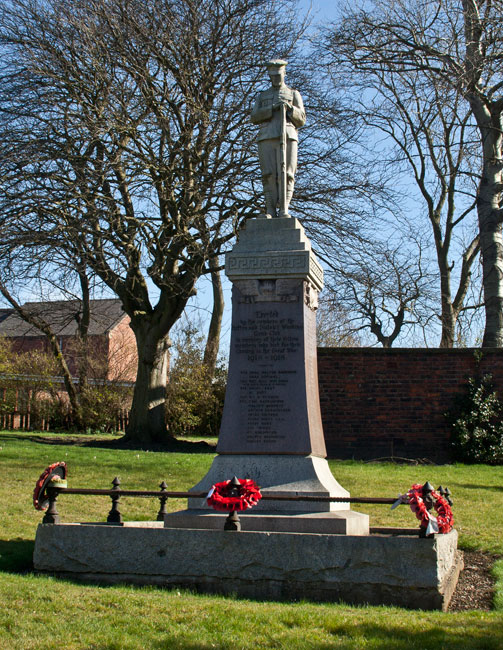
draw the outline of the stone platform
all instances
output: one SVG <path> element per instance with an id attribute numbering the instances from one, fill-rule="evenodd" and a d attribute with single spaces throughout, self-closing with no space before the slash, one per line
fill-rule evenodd
<path id="1" fill-rule="evenodd" d="M 281 513 L 276 512 L 260 511 L 254 509 L 248 512 L 238 513 L 242 531 L 249 531 L 303 533 L 319 533 L 353 535 L 368 535 L 369 527 L 369 520 L 368 515 L 348 510 L 325 512 L 288 511 Z M 168 514 L 163 522 L 166 528 L 178 528 L 206 530 L 223 530 L 227 514 L 206 510 L 189 509 Z"/>
<path id="2" fill-rule="evenodd" d="M 343 601 L 354 604 L 393 605 L 417 609 L 446 609 L 462 566 L 462 556 L 457 550 L 457 531 L 425 539 L 395 536 L 362 536 L 304 533 L 174 529 L 164 528 L 162 522 L 136 522 L 124 525 L 82 524 L 39 525 L 35 542 L 34 565 L 36 570 L 71 578 L 112 584 L 122 582 L 184 587 L 204 592 L 229 594 L 258 599 L 308 599 L 316 601 Z"/>

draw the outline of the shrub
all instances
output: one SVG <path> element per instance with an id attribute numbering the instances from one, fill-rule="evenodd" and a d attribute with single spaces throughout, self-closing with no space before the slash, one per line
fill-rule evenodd
<path id="1" fill-rule="evenodd" d="M 459 398 L 453 410 L 448 414 L 452 424 L 451 441 L 454 458 L 462 462 L 475 463 L 499 464 L 503 462 L 503 404 L 494 388 L 491 375 L 487 374 L 479 378 L 469 378 L 466 393 Z"/>
<path id="2" fill-rule="evenodd" d="M 173 363 L 170 371 L 166 399 L 167 426 L 172 435 L 218 435 L 223 407 L 226 382 L 226 372 L 223 367 L 218 367 L 214 376 L 203 363 L 203 337 L 199 336 L 194 328 L 188 327 L 183 330 L 174 347 L 175 354 Z"/>
<path id="3" fill-rule="evenodd" d="M 81 402 L 83 417 L 87 433 L 117 433 L 117 417 L 119 412 L 129 409 L 131 404 L 132 392 L 132 388 L 122 386 L 113 384 L 105 384 L 101 385 L 91 385 L 86 387 L 81 394 Z"/>
<path id="4" fill-rule="evenodd" d="M 9 418 L 15 413 L 25 417 L 29 413 L 29 428 L 36 429 L 49 426 L 52 431 L 72 431 L 72 420 L 68 396 L 59 375 L 59 367 L 53 355 L 41 350 L 32 350 L 28 352 L 15 352 L 9 342 L 0 337 L 0 415 L 3 426 L 9 426 Z M 132 388 L 125 383 L 105 381 L 98 371 L 103 375 L 103 369 L 90 365 L 90 370 L 95 371 L 95 377 L 89 378 L 90 383 L 79 386 L 78 394 L 82 411 L 83 428 L 87 433 L 116 432 L 119 412 L 128 410 L 131 404 Z M 20 426 L 27 427 L 27 418 Z"/>

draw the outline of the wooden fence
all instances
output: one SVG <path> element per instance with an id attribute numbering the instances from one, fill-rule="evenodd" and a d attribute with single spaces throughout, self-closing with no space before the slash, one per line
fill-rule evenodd
<path id="1" fill-rule="evenodd" d="M 43 416 L 37 413 L 32 413 L 28 410 L 16 410 L 9 412 L 0 412 L 0 429 L 7 430 L 42 431 L 49 431 L 60 427 L 60 425 L 55 425 L 53 418 Z M 115 414 L 113 430 L 123 432 L 125 431 L 129 420 L 129 409 L 121 409 Z"/>

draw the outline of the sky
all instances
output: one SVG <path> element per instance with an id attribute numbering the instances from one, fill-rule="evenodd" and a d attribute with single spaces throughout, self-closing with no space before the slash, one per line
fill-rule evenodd
<path id="1" fill-rule="evenodd" d="M 302 9 L 309 9 L 311 6 L 314 14 L 314 19 L 322 21 L 335 19 L 337 11 L 337 0 L 300 0 L 299 4 Z"/>

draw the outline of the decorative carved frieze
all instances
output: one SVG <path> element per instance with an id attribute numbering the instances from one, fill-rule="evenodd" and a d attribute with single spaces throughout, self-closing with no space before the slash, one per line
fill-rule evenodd
<path id="1" fill-rule="evenodd" d="M 226 273 L 232 281 L 238 280 L 245 277 L 249 278 L 256 277 L 265 279 L 269 277 L 288 276 L 300 279 L 310 280 L 320 291 L 323 286 L 323 271 L 311 251 L 295 251 L 291 252 L 277 252 L 245 254 L 228 253 L 226 257 Z"/>

